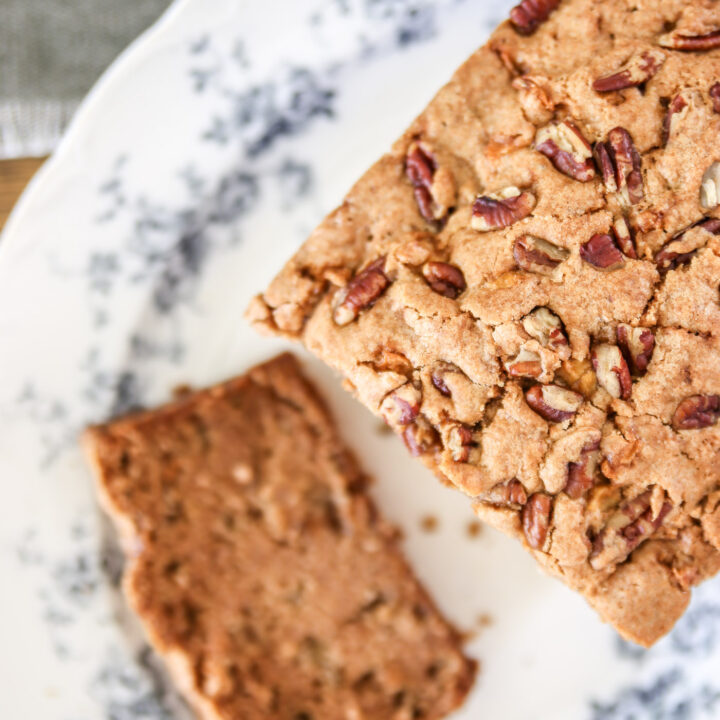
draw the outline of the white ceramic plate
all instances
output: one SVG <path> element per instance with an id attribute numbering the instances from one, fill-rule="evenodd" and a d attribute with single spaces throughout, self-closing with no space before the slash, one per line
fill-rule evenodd
<path id="1" fill-rule="evenodd" d="M 58 152 L 36 178 L 18 206 L 0 241 L 0 579 L 0 715 L 4 718 L 152 720 L 186 715 L 117 593 L 119 562 L 107 524 L 96 508 L 90 478 L 76 443 L 81 427 L 137 405 L 161 402 L 180 382 L 201 386 L 240 372 L 287 345 L 255 336 L 242 319 L 243 309 L 361 172 L 381 153 L 508 10 L 511 1 L 444 0 L 183 0 L 116 62 L 88 98 Z M 307 357 L 307 370 L 322 386 L 339 419 L 344 436 L 378 479 L 376 494 L 384 511 L 405 529 L 410 558 L 444 610 L 462 628 L 477 632 L 468 650 L 482 661 L 482 673 L 458 719 L 692 719 L 720 717 L 720 581 L 705 584 L 673 634 L 648 653 L 621 643 L 573 593 L 540 573 L 520 546 L 487 529 L 475 540 L 465 532 L 471 517 L 468 500 L 442 487 L 393 438 L 378 431 L 378 422 L 343 392 L 336 377 Z M 422 532 L 419 521 L 428 513 L 439 519 L 436 533 Z"/>

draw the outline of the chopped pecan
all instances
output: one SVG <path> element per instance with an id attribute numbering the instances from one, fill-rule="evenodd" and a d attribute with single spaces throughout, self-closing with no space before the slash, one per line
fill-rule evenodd
<path id="1" fill-rule="evenodd" d="M 671 249 L 678 239 L 673 239 L 660 249 L 655 256 L 655 262 L 660 273 L 664 274 L 671 270 L 677 269 L 679 266 L 688 264 L 696 254 L 697 248 L 687 252 L 678 252 Z"/>
<path id="2" fill-rule="evenodd" d="M 484 501 L 494 505 L 507 506 L 524 506 L 527 501 L 527 493 L 524 487 L 520 481 L 515 478 L 505 483 L 494 486 L 483 498 Z"/>
<path id="3" fill-rule="evenodd" d="M 628 131 L 620 127 L 615 127 L 608 135 L 607 142 L 597 142 L 594 149 L 595 159 L 608 192 L 619 192 L 622 200 L 626 204 L 636 204 L 642 200 L 644 196 L 641 160 Z"/>
<path id="4" fill-rule="evenodd" d="M 431 373 L 431 380 L 434 387 L 443 395 L 447 397 L 451 397 L 452 393 L 446 382 L 447 376 L 452 373 L 457 373 L 462 372 L 455 365 L 442 361 L 436 364 Z"/>
<path id="5" fill-rule="evenodd" d="M 644 375 L 653 353 L 655 342 L 654 335 L 650 329 L 639 327 L 633 327 L 627 324 L 620 323 L 617 328 L 617 336 L 618 344 L 632 373 L 639 376 Z"/>
<path id="6" fill-rule="evenodd" d="M 605 187 L 608 192 L 616 192 L 618 188 L 615 178 L 615 170 L 608 143 L 603 142 L 597 142 L 593 149 L 593 155 Z"/>
<path id="7" fill-rule="evenodd" d="M 622 562 L 642 541 L 657 531 L 672 508 L 671 504 L 665 500 L 655 512 L 651 503 L 653 491 L 649 489 L 624 504 L 620 510 L 610 517 L 606 525 L 595 538 L 590 558 L 590 563 L 594 570 L 600 570 L 614 563 Z"/>
<path id="8" fill-rule="evenodd" d="M 472 429 L 466 425 L 460 424 L 455 424 L 448 433 L 447 446 L 451 453 L 452 458 L 454 462 L 463 463 L 467 463 L 471 458 L 471 452 L 478 445 L 474 440 Z"/>
<path id="9" fill-rule="evenodd" d="M 687 113 L 688 104 L 682 95 L 677 95 L 670 101 L 663 122 L 662 137 L 663 145 L 667 145 L 675 125 L 679 119 Z"/>
<path id="10" fill-rule="evenodd" d="M 526 191 L 522 191 L 514 186 L 510 186 L 497 193 L 478 197 L 473 201 L 471 227 L 476 230 L 483 232 L 507 227 L 521 220 L 529 215 L 534 207 L 536 202 L 534 195 Z"/>
<path id="11" fill-rule="evenodd" d="M 606 344 L 600 344 L 593 349 L 591 356 L 598 383 L 613 397 L 625 400 L 630 398 L 632 390 L 632 382 L 628 366 L 618 346 Z"/>
<path id="12" fill-rule="evenodd" d="M 613 224 L 613 233 L 618 246 L 624 255 L 632 259 L 637 259 L 637 254 L 635 244 L 634 234 L 631 227 L 625 218 L 622 217 L 615 220 Z"/>
<path id="13" fill-rule="evenodd" d="M 402 433 L 402 437 L 405 444 L 411 454 L 416 457 L 426 454 L 436 449 L 439 444 L 439 438 L 437 433 L 431 424 L 422 416 L 418 416 L 415 421 L 406 427 Z"/>
<path id="14" fill-rule="evenodd" d="M 709 90 L 709 95 L 715 112 L 720 114 L 720 82 L 717 82 L 711 86 Z"/>
<path id="15" fill-rule="evenodd" d="M 424 219 L 432 223 L 435 219 L 433 207 L 433 202 L 430 190 L 435 170 L 435 164 L 433 160 L 417 143 L 412 143 L 406 159 L 406 174 L 413 186 L 415 198 L 420 212 Z"/>
<path id="16" fill-rule="evenodd" d="M 538 130 L 535 141 L 535 149 L 547 157 L 552 163 L 556 169 L 574 179 L 583 182 L 591 180 L 595 175 L 591 146 L 576 126 L 570 122 L 564 121 L 559 123 L 548 125 Z"/>
<path id="17" fill-rule="evenodd" d="M 583 401 L 583 395 L 558 385 L 545 385 L 535 384 L 525 392 L 525 397 L 528 404 L 533 410 L 546 420 L 553 422 L 561 422 L 571 419 L 579 408 Z"/>
<path id="18" fill-rule="evenodd" d="M 661 36 L 658 41 L 661 46 L 677 50 L 686 51 L 704 51 L 720 47 L 720 29 L 700 36 L 689 36 L 681 33 L 673 32 Z"/>
<path id="19" fill-rule="evenodd" d="M 595 234 L 587 242 L 580 246 L 580 255 L 583 260 L 597 268 L 603 270 L 614 270 L 624 266 L 625 258 L 618 247 L 614 238 L 609 234 L 605 233 L 603 234 Z"/>
<path id="20" fill-rule="evenodd" d="M 503 44 L 499 43 L 491 43 L 490 48 L 495 54 L 501 62 L 510 75 L 513 78 L 523 74 L 527 70 L 517 61 L 510 48 Z"/>
<path id="21" fill-rule="evenodd" d="M 522 516 L 523 527 L 525 536 L 528 543 L 532 548 L 538 550 L 542 549 L 545 543 L 550 523 L 552 508 L 552 497 L 544 493 L 534 493 L 528 500 L 523 509 Z"/>
<path id="22" fill-rule="evenodd" d="M 715 161 L 710 165 L 703 175 L 700 190 L 700 201 L 701 207 L 705 210 L 710 210 L 716 208 L 720 203 L 720 162 Z"/>
<path id="23" fill-rule="evenodd" d="M 597 384 L 596 376 L 589 359 L 583 359 L 569 358 L 563 362 L 561 366 L 557 371 L 557 377 L 565 383 L 573 390 L 579 392 L 586 398 L 590 398 L 595 392 Z"/>
<path id="24" fill-rule="evenodd" d="M 699 394 L 687 397 L 679 403 L 672 417 L 672 427 L 676 430 L 701 429 L 714 425 L 720 417 L 720 395 L 703 395 Z"/>
<path id="25" fill-rule="evenodd" d="M 629 204 L 636 204 L 642 200 L 644 195 L 640 156 L 635 147 L 632 139 L 628 131 L 621 127 L 617 127 L 609 132 L 607 142 L 615 170 L 615 181 L 622 198 Z"/>
<path id="26" fill-rule="evenodd" d="M 543 347 L 547 347 L 555 351 L 568 346 L 568 342 L 563 330 L 562 323 L 559 317 L 543 306 L 534 310 L 522 319 L 523 327 L 528 334 L 539 342 Z"/>
<path id="27" fill-rule="evenodd" d="M 593 83 L 592 88 L 598 92 L 609 92 L 642 85 L 653 77 L 661 67 L 665 59 L 664 53 L 657 50 L 647 50 L 629 59 L 627 64 L 614 73 L 597 79 Z"/>
<path id="28" fill-rule="evenodd" d="M 522 75 L 512 80 L 512 87 L 518 91 L 518 99 L 525 115 L 531 123 L 539 125 L 547 122 L 552 118 L 555 106 L 548 78 L 541 76 Z"/>
<path id="29" fill-rule="evenodd" d="M 409 146 L 406 161 L 406 173 L 413 186 L 420 186 L 424 187 L 429 191 L 432 184 L 432 180 L 436 167 L 435 162 L 431 155 L 424 150 L 419 143 L 414 142 Z"/>
<path id="30" fill-rule="evenodd" d="M 508 502 L 520 505 L 524 505 L 527 501 L 527 494 L 524 487 L 521 482 L 516 479 L 514 479 L 507 484 L 508 492 L 507 496 Z"/>
<path id="31" fill-rule="evenodd" d="M 685 230 L 675 236 L 662 247 L 655 256 L 655 262 L 660 273 L 663 274 L 678 267 L 689 263 L 695 255 L 699 248 L 684 249 L 680 242 L 687 231 Z M 710 218 L 699 222 L 692 226 L 704 229 L 707 232 L 714 235 L 720 234 L 720 219 L 714 218 Z"/>
<path id="32" fill-rule="evenodd" d="M 375 370 L 379 372 L 391 372 L 407 376 L 413 371 L 413 366 L 409 359 L 404 354 L 386 347 L 379 348 L 377 357 L 372 364 Z"/>
<path id="33" fill-rule="evenodd" d="M 551 13 L 558 7 L 560 0 L 523 0 L 519 4 L 512 9 L 510 13 L 510 21 L 517 32 L 522 35 L 529 35 L 535 32 L 540 25 L 547 20 Z"/>
<path id="34" fill-rule="evenodd" d="M 417 142 L 413 142 L 409 147 L 405 165 L 406 175 L 413 186 L 415 198 L 421 215 L 428 222 L 435 227 L 442 225 L 446 218 L 449 209 L 447 203 L 453 201 L 448 197 L 454 195 L 454 184 L 451 177 L 445 172 L 442 177 L 452 185 L 448 193 L 447 188 L 441 188 L 437 186 L 436 172 L 438 171 L 437 165 L 432 155 Z"/>
<path id="35" fill-rule="evenodd" d="M 568 463 L 568 476 L 564 491 L 571 499 L 578 499 L 584 496 L 586 492 L 592 488 L 595 482 L 595 476 L 600 454 L 599 451 L 600 441 L 599 439 L 585 445 L 581 451 L 579 461 Z"/>
<path id="36" fill-rule="evenodd" d="M 545 275 L 552 275 L 555 268 L 569 257 L 569 251 L 545 240 L 531 235 L 527 234 L 519 236 L 513 243 L 513 256 L 518 266 L 524 270 Z"/>
<path id="37" fill-rule="evenodd" d="M 409 235 L 407 240 L 395 247 L 392 253 L 396 261 L 404 265 L 417 266 L 421 266 L 430 258 L 433 247 L 432 234 L 424 232 L 416 232 Z"/>
<path id="38" fill-rule="evenodd" d="M 434 291 L 448 298 L 455 299 L 466 289 L 466 282 L 462 271 L 457 267 L 448 263 L 435 261 L 430 261 L 425 264 L 422 269 L 423 275 L 430 286 Z"/>
<path id="39" fill-rule="evenodd" d="M 705 230 L 705 231 L 714 235 L 720 235 L 720 218 L 709 218 L 700 222 L 695 226 L 701 228 Z"/>
<path id="40" fill-rule="evenodd" d="M 537 379 L 542 373 L 542 366 L 540 356 L 536 353 L 522 347 L 517 356 L 506 363 L 506 368 L 510 376 L 515 377 L 529 377 Z"/>
<path id="41" fill-rule="evenodd" d="M 450 397 L 452 393 L 451 392 L 442 376 L 437 374 L 433 373 L 431 377 L 432 382 L 434 386 L 442 395 L 446 397 Z"/>
<path id="42" fill-rule="evenodd" d="M 342 289 L 338 291 L 334 299 L 333 318 L 336 324 L 344 326 L 356 319 L 362 310 L 371 307 L 384 292 L 390 284 L 390 279 L 384 274 L 385 256 L 382 256 L 368 265 L 362 270 Z"/>
<path id="43" fill-rule="evenodd" d="M 386 396 L 381 405 L 381 413 L 390 426 L 394 426 L 398 425 L 403 426 L 407 426 L 415 420 L 419 413 L 422 396 L 420 390 L 415 387 L 412 383 L 408 382 Z"/>

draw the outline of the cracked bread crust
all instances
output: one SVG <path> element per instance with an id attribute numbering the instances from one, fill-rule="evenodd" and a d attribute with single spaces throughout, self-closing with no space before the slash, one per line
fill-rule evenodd
<path id="1" fill-rule="evenodd" d="M 720 237 L 720 171 L 718 87 L 720 68 L 720 13 L 712 0 L 561 0 L 524 4 L 464 65 L 385 156 L 366 173 L 247 311 L 260 330 L 296 338 L 344 375 L 358 399 L 389 422 L 440 477 L 473 497 L 478 515 L 522 539 L 547 570 L 578 590 L 626 637 L 648 646 L 671 628 L 689 600 L 689 587 L 719 570 L 718 516 L 720 416 Z M 428 280 L 427 263 L 452 265 L 451 292 L 439 292 Z M 337 298 L 350 292 L 352 308 L 337 323 Z M 372 278 L 361 274 L 373 262 Z"/>
<path id="2" fill-rule="evenodd" d="M 154 647 L 164 656 L 176 682 L 202 718 L 337 719 L 443 717 L 462 702 L 472 683 L 476 664 L 462 656 L 459 635 L 442 617 L 403 559 L 395 530 L 382 519 L 366 493 L 368 480 L 338 437 L 325 407 L 303 376 L 295 359 L 286 353 L 222 385 L 190 395 L 173 404 L 88 430 L 86 442 L 102 501 L 119 530 L 128 559 L 124 577 L 124 592 L 143 622 Z"/>

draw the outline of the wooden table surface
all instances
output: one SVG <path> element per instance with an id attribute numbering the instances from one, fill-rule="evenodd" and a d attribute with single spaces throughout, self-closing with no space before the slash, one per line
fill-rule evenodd
<path id="1" fill-rule="evenodd" d="M 12 207 L 32 176 L 42 164 L 46 158 L 19 158 L 21 159 L 0 160 L 0 231 L 4 225 Z"/>

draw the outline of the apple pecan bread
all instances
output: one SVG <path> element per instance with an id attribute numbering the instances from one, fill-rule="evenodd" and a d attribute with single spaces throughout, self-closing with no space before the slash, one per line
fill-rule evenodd
<path id="1" fill-rule="evenodd" d="M 720 53 L 720 5 L 712 0 L 523 0 L 483 47 L 471 56 L 386 155 L 365 174 L 250 307 L 249 317 L 260 329 L 296 338 L 344 375 L 363 404 L 382 416 L 441 478 L 472 496 L 480 517 L 524 541 L 543 567 L 577 590 L 623 635 L 648 646 L 669 630 L 688 604 L 690 587 L 720 569 Z"/>

